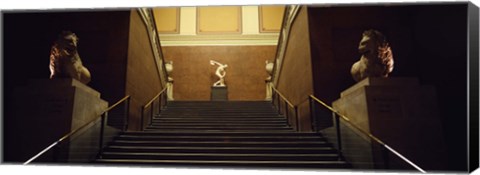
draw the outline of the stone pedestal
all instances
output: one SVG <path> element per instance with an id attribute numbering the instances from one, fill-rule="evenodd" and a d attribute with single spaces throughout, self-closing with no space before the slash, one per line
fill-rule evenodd
<path id="1" fill-rule="evenodd" d="M 211 88 L 211 101 L 228 101 L 228 90 L 226 86 L 221 87 L 217 87 L 213 86 Z"/>
<path id="2" fill-rule="evenodd" d="M 49 118 L 58 118 L 55 120 L 61 120 L 66 119 L 70 123 L 67 127 L 68 132 L 75 130 L 101 114 L 104 110 L 108 108 L 108 103 L 100 98 L 100 93 L 75 79 L 57 79 L 53 80 L 43 79 L 39 79 L 35 80 L 31 80 L 28 87 L 29 91 L 33 94 L 28 99 L 38 102 L 31 104 L 30 108 L 34 108 L 39 107 L 34 114 L 39 115 L 44 115 Z"/>
<path id="3" fill-rule="evenodd" d="M 16 100 L 14 104 L 15 124 L 19 126 L 18 132 L 21 140 L 21 145 L 24 149 L 26 156 L 29 158 L 37 153 L 64 135 L 82 126 L 93 119 L 99 116 L 102 112 L 108 108 L 108 103 L 100 98 L 100 93 L 96 91 L 84 84 L 74 79 L 37 79 L 30 80 L 26 86 L 15 89 Z"/>
<path id="4" fill-rule="evenodd" d="M 266 96 L 265 100 L 267 101 L 271 101 L 272 99 L 272 92 L 271 81 L 271 77 L 269 77 L 265 80 L 266 88 Z"/>
<path id="5" fill-rule="evenodd" d="M 168 101 L 172 101 L 174 100 L 173 95 L 173 78 L 169 77 L 168 76 L 168 80 L 166 85 L 167 87 L 167 99 Z"/>
<path id="6" fill-rule="evenodd" d="M 333 108 L 349 118 L 351 122 L 380 139 L 416 164 L 425 169 L 439 169 L 446 168 L 446 149 L 443 137 L 442 125 L 438 113 L 436 95 L 434 86 L 421 86 L 416 78 L 366 78 L 341 93 L 341 98 L 333 102 Z"/>

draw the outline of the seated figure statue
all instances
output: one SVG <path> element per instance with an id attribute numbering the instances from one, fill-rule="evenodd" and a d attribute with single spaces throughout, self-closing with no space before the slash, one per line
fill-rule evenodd
<path id="1" fill-rule="evenodd" d="M 360 81 L 367 77 L 388 77 L 388 74 L 393 71 L 394 64 L 392 52 L 390 47 L 383 34 L 378 31 L 374 30 L 368 30 L 363 33 L 363 37 L 359 45 L 358 50 L 361 55 L 362 53 L 360 60 L 353 64 L 351 68 L 351 73 L 355 81 Z"/>
<path id="2" fill-rule="evenodd" d="M 50 58 L 50 66 L 49 64 L 51 74 L 49 79 L 62 78 L 72 78 L 76 79 L 85 84 L 91 81 L 91 76 L 89 70 L 85 67 L 83 65 L 78 53 L 77 46 L 79 38 L 73 33 L 69 31 L 63 31 L 55 42 L 51 49 Z"/>
<path id="3" fill-rule="evenodd" d="M 229 67 L 228 66 L 227 64 L 222 64 L 216 61 L 212 60 L 210 60 L 210 64 L 213 65 L 217 64 L 218 66 L 218 67 L 215 74 L 219 77 L 219 80 L 212 85 L 215 87 L 222 87 L 226 86 L 225 83 L 224 78 L 226 74 L 225 68 Z"/>

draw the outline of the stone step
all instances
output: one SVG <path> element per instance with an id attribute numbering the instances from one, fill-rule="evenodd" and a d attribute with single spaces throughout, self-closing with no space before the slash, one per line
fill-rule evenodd
<path id="1" fill-rule="evenodd" d="M 263 141 L 267 142 L 272 141 L 325 141 L 325 138 L 316 137 L 308 136 L 191 136 L 187 135 L 183 136 L 175 135 L 163 135 L 159 136 L 151 135 L 122 135 L 115 137 L 115 140 L 133 140 L 142 141 L 140 140 L 147 141 L 227 141 L 231 142 L 250 141 Z"/>
<path id="2" fill-rule="evenodd" d="M 156 127 L 160 127 L 164 126 L 171 127 L 258 127 L 275 127 L 279 128 L 281 127 L 285 127 L 285 123 L 172 123 L 160 122 L 156 122 L 151 124 L 151 126 Z"/>
<path id="3" fill-rule="evenodd" d="M 254 161 L 335 161 L 339 159 L 338 154 L 264 154 L 256 153 L 258 154 L 232 153 L 168 153 L 146 152 L 103 152 L 102 159 L 127 159 L 142 160 L 140 159 L 149 160 L 210 160 L 233 161 L 243 160 Z"/>
<path id="4" fill-rule="evenodd" d="M 161 124 L 173 124 L 171 125 L 180 124 L 197 124 L 202 125 L 210 124 L 214 125 L 217 124 L 231 124 L 233 123 L 228 121 L 214 120 L 202 120 L 198 119 L 194 120 L 179 120 L 181 119 L 175 120 L 161 120 L 155 119 L 153 120 L 152 121 L 152 125 Z M 245 120 L 241 121 L 236 121 L 235 124 L 249 125 L 250 124 L 277 124 L 282 125 L 280 124 L 286 125 L 286 121 L 284 120 L 276 120 L 256 121 L 248 120 Z"/>
<path id="5" fill-rule="evenodd" d="M 111 145 L 104 149 L 104 152 L 142 152 L 169 153 L 233 153 L 266 154 L 337 154 L 336 150 L 330 147 L 314 147 L 316 148 L 308 147 L 201 147 L 185 146 L 181 147 L 155 146 L 115 146 Z"/>
<path id="6" fill-rule="evenodd" d="M 301 137 L 308 138 L 306 137 L 313 138 L 323 138 L 322 134 L 316 133 L 307 133 L 291 132 L 287 133 L 271 132 L 249 132 L 243 131 L 223 133 L 216 133 L 194 132 L 187 132 L 175 131 L 167 132 L 151 131 L 147 132 L 141 131 L 127 131 L 125 132 L 121 132 L 120 135 L 129 136 L 184 136 L 188 136 L 192 137 L 205 136 L 230 137 L 234 137 L 238 136 L 243 137 L 247 137 L 251 136 L 258 137 L 270 136 L 277 137 Z"/>
<path id="7" fill-rule="evenodd" d="M 262 113 L 258 112 L 218 112 L 214 111 L 204 112 L 191 112 L 184 111 L 180 112 L 162 112 L 159 116 L 163 117 L 166 116 L 179 116 L 183 117 L 200 116 L 222 116 L 251 117 L 279 117 L 278 113 L 276 112 L 266 112 Z"/>
<path id="8" fill-rule="evenodd" d="M 264 167 L 289 168 L 315 168 L 313 169 L 323 168 L 342 169 L 351 167 L 344 161 L 237 161 L 228 161 L 206 160 L 150 160 L 120 159 L 98 159 L 95 163 L 110 164 L 116 164 L 139 165 L 150 165 L 154 164 L 159 165 L 163 165 L 198 166 L 202 166 L 219 167 L 217 166 L 226 167 Z"/>
<path id="9" fill-rule="evenodd" d="M 257 117 L 259 118 L 249 118 L 229 117 L 223 117 L 211 116 L 207 116 L 205 117 L 167 117 L 163 117 L 153 118 L 154 121 L 177 121 L 175 120 L 184 121 L 188 120 L 195 121 L 219 121 L 217 120 L 230 121 L 285 121 L 285 118 L 261 117 L 263 118 Z"/>
<path id="10" fill-rule="evenodd" d="M 239 130 L 237 131 L 246 130 L 255 130 L 259 131 L 264 130 L 292 130 L 292 128 L 290 127 L 282 126 L 284 127 L 272 126 L 264 126 L 260 127 L 256 126 L 248 126 L 250 125 L 244 126 L 223 126 L 219 125 L 213 126 L 174 126 L 168 125 L 166 126 L 147 126 L 146 128 L 151 130 L 156 129 L 161 129 L 166 130 L 164 129 L 177 130 Z"/>
<path id="11" fill-rule="evenodd" d="M 233 101 L 198 102 L 178 101 L 169 101 L 167 106 L 159 114 L 154 116 L 144 131 L 133 131 L 121 132 L 104 148 L 100 158 L 95 163 L 110 164 L 146 165 L 211 166 L 245 167 L 309 168 L 344 168 L 351 166 L 347 163 L 341 160 L 337 150 L 319 133 L 300 133 L 294 130 L 288 125 L 285 117 L 279 114 L 270 102 L 262 101 L 255 102 Z"/>
<path id="12" fill-rule="evenodd" d="M 268 142 L 264 141 L 263 142 L 259 141 L 255 142 L 247 141 L 238 142 L 222 141 L 190 141 L 192 140 L 186 141 L 154 141 L 146 140 L 142 141 L 128 140 L 116 140 L 109 143 L 109 145 L 114 146 L 184 146 L 186 145 L 198 147 L 241 147 L 245 146 L 246 147 L 290 147 L 294 146 L 305 147 L 327 147 L 332 145 L 324 141 L 292 141 L 288 142 L 282 141 L 272 141 Z"/>

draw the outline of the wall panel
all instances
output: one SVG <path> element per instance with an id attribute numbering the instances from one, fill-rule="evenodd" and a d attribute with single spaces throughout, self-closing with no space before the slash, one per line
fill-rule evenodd
<path id="1" fill-rule="evenodd" d="M 223 6 L 219 7 L 197 7 L 197 34 L 226 34 L 230 33 L 241 34 L 242 30 L 242 24 L 241 26 L 242 18 L 242 12 L 240 6 Z"/>
<path id="2" fill-rule="evenodd" d="M 155 21 L 157 30 L 159 34 L 176 34 L 180 33 L 180 8 L 178 7 L 170 7 L 168 8 L 153 8 L 153 14 L 155 17 Z"/>
<path id="3" fill-rule="evenodd" d="M 280 32 L 281 24 L 282 26 L 283 15 L 285 10 L 285 6 L 259 6 L 259 31 L 262 32 Z"/>

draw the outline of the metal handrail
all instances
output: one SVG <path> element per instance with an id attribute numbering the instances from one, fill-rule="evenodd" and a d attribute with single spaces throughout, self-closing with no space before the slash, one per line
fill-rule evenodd
<path id="1" fill-rule="evenodd" d="M 78 132 L 83 129 L 90 125 L 100 118 L 104 119 L 104 114 L 111 110 L 123 102 L 127 100 L 127 105 L 128 107 L 130 97 L 131 96 L 127 95 L 116 103 L 105 110 L 97 117 L 91 120 L 85 124 L 78 128 L 61 137 L 61 138 L 50 145 L 28 160 L 24 163 L 23 162 L 24 165 L 28 164 L 36 159 L 43 154 L 48 151 L 52 148 Z"/>
<path id="2" fill-rule="evenodd" d="M 381 140 L 375 136 L 368 132 L 362 129 L 358 126 L 350 121 L 350 119 L 346 116 L 340 113 L 336 110 L 319 99 L 312 95 L 308 97 L 310 98 L 328 109 L 334 113 L 335 113 L 335 116 L 339 116 L 346 122 L 351 126 L 358 130 L 363 134 L 367 136 L 384 147 L 385 148 L 399 157 L 413 167 L 419 171 L 423 173 L 427 172 L 412 162 L 402 155 L 392 148 L 386 144 Z M 337 130 L 339 130 L 339 126 L 337 124 Z M 311 108 L 313 107 L 312 105 Z"/>
<path id="3" fill-rule="evenodd" d="M 153 9 L 150 8 L 149 11 L 150 12 L 152 21 L 151 21 L 157 34 L 157 35 L 154 36 L 156 41 L 155 43 L 156 43 L 158 47 L 157 51 L 158 50 L 160 58 L 162 61 L 162 67 L 164 75 L 165 81 L 168 82 L 168 74 L 166 68 L 166 61 L 165 61 L 163 53 L 161 48 L 162 48 L 160 40 L 160 36 L 158 35 L 158 31 L 156 26 L 157 26 L 154 13 L 153 14 Z"/>
<path id="4" fill-rule="evenodd" d="M 283 94 L 279 92 L 279 90 L 274 87 L 272 83 L 272 86 L 271 86 L 274 91 L 281 97 L 282 97 L 283 100 L 286 101 L 286 102 L 289 106 L 293 108 L 294 107 L 296 106 L 292 104 Z"/>
<path id="5" fill-rule="evenodd" d="M 163 85 L 164 87 L 168 80 L 168 76 L 166 70 L 165 61 L 162 50 L 161 49 L 161 45 L 157 30 L 156 25 L 154 18 L 153 12 L 151 8 L 141 8 L 137 9 L 137 11 L 142 18 L 145 25 L 147 29 L 147 33 L 149 36 L 152 52 L 157 53 L 159 58 L 154 54 L 154 60 L 157 64 L 157 72 L 161 80 L 162 87 Z M 146 16 L 144 15 L 148 15 L 148 17 Z M 154 32 L 156 33 L 152 33 L 152 31 Z M 159 60 L 157 61 L 158 58 Z M 163 77 L 162 75 L 163 72 Z"/>
<path id="6" fill-rule="evenodd" d="M 280 72 L 282 68 L 283 60 L 285 56 L 286 48 L 286 43 L 288 42 L 289 38 L 289 33 L 290 35 L 292 25 L 296 18 L 298 14 L 299 10 L 302 6 L 300 5 L 287 5 L 285 8 L 279 36 L 279 39 L 277 43 L 277 49 L 274 61 L 271 78 L 272 78 L 272 82 L 277 83 L 278 81 L 278 77 L 280 76 Z"/>
<path id="7" fill-rule="evenodd" d="M 150 107 L 150 125 L 153 119 L 154 112 L 154 108 L 150 106 L 154 103 L 154 101 L 158 99 L 159 101 L 158 106 L 159 104 L 158 110 L 159 108 L 158 112 L 160 113 L 162 109 L 162 98 L 161 100 L 162 94 L 164 94 L 166 91 L 167 87 L 165 86 L 158 94 L 154 96 L 151 100 L 141 107 L 141 114 L 140 129 L 143 130 L 144 130 L 145 117 L 144 119 L 145 109 L 148 109 L 146 108 Z M 166 98 L 166 95 L 165 95 L 162 97 Z M 164 101 L 166 102 L 167 100 L 165 99 Z M 165 105 L 164 103 L 163 106 Z"/>
<path id="8" fill-rule="evenodd" d="M 279 90 L 274 87 L 273 83 L 269 82 L 270 86 L 275 94 L 277 94 L 277 96 L 281 97 L 285 103 L 285 115 L 287 119 L 287 124 L 289 124 L 289 113 L 287 105 L 294 109 L 295 117 L 295 129 L 298 131 L 300 131 L 299 125 L 298 112 L 298 106 L 292 104 L 283 94 L 279 92 Z M 281 113 L 280 102 L 280 98 L 277 98 L 278 109 L 278 113 Z M 274 104 L 273 95 L 272 93 L 272 104 Z"/>
<path id="9" fill-rule="evenodd" d="M 146 104 L 143 106 L 147 107 L 151 105 L 154 101 L 155 99 L 159 97 L 163 92 L 164 94 L 164 91 L 168 88 L 166 87 L 163 89 L 156 95 Z"/>
<path id="10" fill-rule="evenodd" d="M 282 49 L 281 48 L 284 43 L 283 42 L 283 37 L 286 37 L 283 35 L 283 31 L 284 31 L 286 27 L 285 27 L 287 23 L 288 15 L 288 6 L 286 6 L 284 10 L 283 18 L 282 19 L 281 30 L 279 34 L 279 37 L 277 43 L 277 49 L 275 54 L 276 54 L 274 58 L 275 58 L 273 62 L 273 66 L 272 70 L 271 79 L 273 81 L 275 77 L 275 73 L 277 70 L 277 63 L 282 51 Z"/>
<path id="11" fill-rule="evenodd" d="M 328 105 L 314 96 L 312 95 L 310 95 L 310 99 L 311 98 L 328 109 L 333 112 L 347 122 L 360 131 L 365 135 L 367 135 L 369 137 L 382 145 L 386 145 L 385 143 L 370 133 L 369 133 L 366 131 L 365 131 L 356 125 L 351 122 L 349 118 L 342 114 L 337 111 L 333 108 Z"/>
<path id="12" fill-rule="evenodd" d="M 289 5 L 291 6 L 286 6 L 284 12 L 281 26 L 281 30 L 279 34 L 279 38 L 277 44 L 277 49 L 275 55 L 273 63 L 273 68 L 272 70 L 270 86 L 273 90 L 272 92 L 276 92 L 286 103 L 285 108 L 285 112 L 287 119 L 289 125 L 289 118 L 287 105 L 288 105 L 295 110 L 295 119 L 296 131 L 300 131 L 298 119 L 298 106 L 293 105 L 290 101 L 287 100 L 285 96 L 278 91 L 274 86 L 274 83 L 277 82 L 280 71 L 283 58 L 285 53 L 286 43 L 289 39 L 290 29 L 299 11 L 300 5 Z M 281 113 L 280 104 L 279 98 L 278 101 L 278 112 Z M 272 97 L 272 104 L 274 104 L 274 101 Z M 272 96 L 273 98 L 273 93 Z"/>

